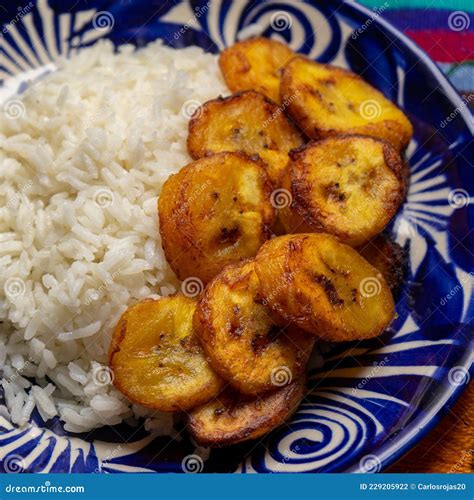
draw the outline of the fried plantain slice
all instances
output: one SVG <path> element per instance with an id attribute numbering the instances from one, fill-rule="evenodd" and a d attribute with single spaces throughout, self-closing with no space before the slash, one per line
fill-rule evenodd
<path id="1" fill-rule="evenodd" d="M 194 317 L 194 326 L 203 347 L 214 370 L 241 393 L 255 395 L 290 382 L 300 376 L 305 367 L 314 344 L 314 337 L 292 326 L 284 328 L 278 326 L 267 307 L 259 302 L 259 282 L 254 270 L 254 263 L 250 260 L 243 263 L 227 267 L 207 286 L 199 301 Z"/>
<path id="2" fill-rule="evenodd" d="M 226 98 L 219 98 L 205 103 L 196 113 L 189 123 L 189 133 L 187 141 L 188 152 L 195 159 L 218 152 L 227 151 L 241 151 L 250 155 L 258 154 L 268 165 L 267 173 L 274 184 L 278 184 L 283 170 L 287 163 L 289 150 L 297 147 L 303 144 L 302 137 L 280 108 L 262 94 L 252 90 L 233 95 Z"/>
<path id="3" fill-rule="evenodd" d="M 275 391 L 254 397 L 244 396 L 231 389 L 227 389 L 213 400 L 192 410 L 190 414 L 188 428 L 191 434 L 198 443 L 204 446 L 223 446 L 257 438 L 269 432 L 280 425 L 295 412 L 304 395 L 305 385 L 304 377 L 301 377 L 290 384 Z"/>
<path id="4" fill-rule="evenodd" d="M 281 69 L 295 54 L 288 46 L 280 42 L 261 37 L 257 37 L 238 42 L 222 51 L 219 58 L 219 65 L 228 88 L 233 92 L 253 89 L 264 94 L 275 102 L 279 103 L 279 93 Z"/>
<path id="5" fill-rule="evenodd" d="M 401 157 L 396 150 L 385 141 L 366 136 L 355 135 L 334 137 L 311 143 L 304 147 L 290 153 L 291 159 L 283 175 L 282 187 L 290 193 L 291 202 L 278 213 L 287 232 L 297 233 L 312 232 L 325 232 L 335 235 L 343 242 L 353 246 L 361 245 L 381 232 L 395 214 L 404 198 L 404 186 Z"/>
<path id="6" fill-rule="evenodd" d="M 299 55 L 287 63 L 282 72 L 280 91 L 282 101 L 288 103 L 288 112 L 308 136 L 317 139 L 340 134 L 364 134 L 387 140 L 398 150 L 404 149 L 408 144 L 413 134 L 413 127 L 402 111 L 382 94 L 356 74 L 338 67 L 317 63 Z"/>
<path id="7" fill-rule="evenodd" d="M 398 289 L 402 281 L 404 272 L 404 253 L 402 247 L 387 235 L 382 234 L 368 242 L 361 247 L 357 249 L 361 256 L 365 258 L 371 265 L 380 271 L 388 285 L 393 292 Z"/>
<path id="8" fill-rule="evenodd" d="M 127 309 L 120 319 L 114 331 L 109 351 L 109 364 L 114 376 L 114 385 L 130 400 L 141 405 L 167 412 L 186 410 L 206 402 L 217 395 L 223 387 L 223 381 L 216 375 L 207 362 L 199 342 L 194 333 L 192 321 L 197 301 L 180 294 L 155 300 L 146 299 Z"/>
<path id="9" fill-rule="evenodd" d="M 401 157 L 402 165 L 402 176 L 404 184 L 405 194 L 405 196 L 407 192 L 410 184 L 411 173 L 410 169 L 410 165 L 406 155 L 402 155 Z"/>
<path id="10" fill-rule="evenodd" d="M 394 316 L 394 302 L 389 288 L 380 272 L 372 266 L 352 248 L 341 243 L 331 235 L 320 233 L 308 234 L 288 235 L 275 238 L 263 245 L 255 260 L 255 270 L 260 282 L 260 292 L 271 308 L 287 320 L 327 341 L 347 341 L 370 338 L 379 335 L 390 323 Z"/>
<path id="11" fill-rule="evenodd" d="M 261 160 L 253 159 L 242 153 L 225 152 L 210 156 L 193 162 L 171 177 L 165 182 L 158 203 L 160 230 L 163 246 L 167 260 L 179 279 L 183 280 L 188 277 L 196 277 L 206 284 L 227 265 L 254 256 L 263 242 L 270 237 L 275 215 L 270 199 L 272 187 Z"/>

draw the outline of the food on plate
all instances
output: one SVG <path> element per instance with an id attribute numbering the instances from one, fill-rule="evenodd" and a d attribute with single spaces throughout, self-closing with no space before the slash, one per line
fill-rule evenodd
<path id="1" fill-rule="evenodd" d="M 279 184 L 281 173 L 288 161 L 288 151 L 299 146 L 303 143 L 301 135 L 278 106 L 262 94 L 254 91 L 250 90 L 224 98 L 219 98 L 205 103 L 202 107 L 198 109 L 189 123 L 189 133 L 187 143 L 189 153 L 195 159 L 218 152 L 227 151 L 241 151 L 250 155 L 258 154 L 267 164 L 267 173 L 274 184 Z"/>
<path id="2" fill-rule="evenodd" d="M 194 317 L 194 327 L 210 363 L 215 371 L 241 393 L 248 394 L 258 394 L 290 382 L 300 376 L 305 368 L 314 343 L 314 338 L 293 325 L 285 327 L 278 326 L 274 319 L 271 312 L 259 299 L 260 284 L 254 270 L 254 261 L 248 261 L 226 268 L 209 283 L 199 301 Z"/>
<path id="3" fill-rule="evenodd" d="M 272 189 L 263 162 L 242 153 L 224 152 L 200 159 L 186 166 L 166 180 L 158 201 L 159 221 L 163 248 L 170 266 L 181 280 L 191 277 L 197 278 L 206 284 L 227 265 L 254 256 L 260 247 L 271 235 L 270 229 L 274 221 L 275 213 L 270 200 Z"/>
<path id="4" fill-rule="evenodd" d="M 410 165 L 405 153 L 401 155 L 402 167 L 402 176 L 404 184 L 405 191 L 405 195 L 408 191 L 408 190 L 410 183 L 411 172 L 410 171 Z"/>
<path id="5" fill-rule="evenodd" d="M 288 191 L 291 202 L 279 211 L 279 217 L 287 232 L 295 233 L 316 232 L 325 232 L 335 235 L 343 242 L 353 246 L 361 245 L 381 232 L 394 216 L 403 200 L 404 194 L 404 185 L 400 155 L 387 142 L 367 136 L 351 135 L 332 137 L 312 143 L 290 153 L 291 159 L 283 173 L 282 188 Z"/>
<path id="6" fill-rule="evenodd" d="M 336 342 L 365 339 L 377 336 L 390 324 L 394 317 L 394 303 L 390 289 L 379 271 L 371 265 L 352 248 L 341 243 L 331 235 L 320 233 L 281 236 L 273 239 L 264 244 L 255 258 L 255 270 L 260 282 L 260 294 L 270 307 L 282 317 L 323 340 Z"/>
<path id="7" fill-rule="evenodd" d="M 214 399 L 192 410 L 189 417 L 189 431 L 196 441 L 203 446 L 222 446 L 238 443 L 246 440 L 255 439 L 269 432 L 280 425 L 292 415 L 297 408 L 304 395 L 305 383 L 303 376 L 286 386 L 260 396 L 251 397 L 242 395 L 231 389 L 227 389 Z"/>
<path id="8" fill-rule="evenodd" d="M 166 412 L 183 411 L 206 402 L 218 394 L 223 387 L 223 382 L 215 373 L 207 362 L 193 328 L 193 315 L 196 308 L 196 300 L 180 294 L 155 300 L 144 300 L 127 309 L 120 319 L 114 331 L 109 350 L 109 363 L 114 376 L 114 385 L 133 402 Z"/>
<path id="9" fill-rule="evenodd" d="M 380 271 L 392 292 L 398 288 L 403 278 L 404 268 L 404 253 L 402 247 L 385 234 L 381 234 L 376 237 L 357 249 L 361 256 L 365 258 L 369 263 Z"/>
<path id="10" fill-rule="evenodd" d="M 256 37 L 229 47 L 218 58 L 195 47 L 177 50 L 156 43 L 138 51 L 118 50 L 105 40 L 70 60 L 59 61 L 59 71 L 46 75 L 14 100 L 15 107 L 28 112 L 0 122 L 0 161 L 8 175 L 1 181 L 3 264 L 0 286 L 4 334 L 0 341 L 6 408 L 13 425 L 25 426 L 35 408 L 45 422 L 59 415 L 66 431 L 77 433 L 139 417 L 161 434 L 173 434 L 174 417 L 165 412 L 191 412 L 190 429 L 198 442 L 218 446 L 261 436 L 288 418 L 302 398 L 308 359 L 316 340 L 340 341 L 370 338 L 383 332 L 395 314 L 392 295 L 401 278 L 401 249 L 380 234 L 401 204 L 407 185 L 407 165 L 399 158 L 413 131 L 403 112 L 355 74 L 296 56 L 284 43 Z M 29 361 L 24 373 L 11 384 L 9 380 L 25 359 Z M 176 279 L 195 283 L 201 297 L 189 298 L 190 287 Z M 220 75 L 219 65 L 229 88 L 237 94 L 222 98 L 227 92 Z M 296 233 L 270 240 L 273 231 Z M 184 82 L 186 88 L 177 91 L 176 82 Z M 320 141 L 304 145 L 307 136 Z M 161 241 L 156 226 L 157 204 Z M 206 103 L 193 114 L 196 103 Z"/>
<path id="11" fill-rule="evenodd" d="M 281 101 L 288 103 L 288 112 L 307 135 L 312 138 L 318 139 L 339 134 L 365 134 L 387 140 L 398 150 L 404 149 L 408 144 L 413 134 L 413 127 L 403 112 L 380 92 L 362 79 L 359 75 L 338 67 L 318 63 L 302 56 L 298 56 L 289 61 L 282 70 L 280 93 Z"/>
<path id="12" fill-rule="evenodd" d="M 219 57 L 219 64 L 226 83 L 232 92 L 247 90 L 255 90 L 264 94 L 278 104 L 280 97 L 280 79 L 282 67 L 296 55 L 288 46 L 278 41 L 260 37 L 247 40 L 238 42 L 224 50 Z"/>
<path id="13" fill-rule="evenodd" d="M 57 69 L 23 85 L 21 94 L 13 96 L 10 120 L 4 106 L 0 112 L 0 212 L 0 245 L 2 250 L 0 280 L 0 319 L 4 333 L 0 341 L 5 380 L 26 362 L 22 375 L 28 377 L 27 385 L 9 384 L 6 404 L 13 425 L 24 425 L 38 410 L 44 422 L 57 417 L 67 432 L 79 433 L 139 417 L 149 419 L 155 430 L 167 434 L 173 432 L 173 416 L 131 405 L 108 380 L 107 352 L 114 327 L 125 308 L 146 297 L 169 294 L 179 286 L 163 254 L 156 226 L 156 199 L 166 178 L 189 161 L 186 149 L 187 120 L 181 111 L 190 99 L 203 102 L 227 91 L 218 66 L 217 56 L 196 47 L 173 49 L 158 40 L 136 50 L 130 45 L 120 50 L 105 38 L 90 47 L 81 47 L 78 53 L 57 61 Z M 186 92 L 177 92 L 177 83 L 185 82 Z"/>

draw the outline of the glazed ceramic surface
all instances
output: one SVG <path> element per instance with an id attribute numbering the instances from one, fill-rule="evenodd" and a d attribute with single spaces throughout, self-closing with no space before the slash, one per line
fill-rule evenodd
<path id="1" fill-rule="evenodd" d="M 472 118 L 465 104 L 437 68 L 420 49 L 370 11 L 351 2 L 329 1 L 152 1 L 148 0 L 71 2 L 41 0 L 29 3 L 20 16 L 14 1 L 0 11 L 0 23 L 10 25 L 5 29 L 0 64 L 0 92 L 3 98 L 25 88 L 30 79 L 52 69 L 59 56 L 70 56 L 101 38 L 109 38 L 117 45 L 132 43 L 139 47 L 159 38 L 172 47 L 198 45 L 214 54 L 235 42 L 238 37 L 255 33 L 285 41 L 294 49 L 318 61 L 337 64 L 357 72 L 405 110 L 416 130 L 407 152 L 411 175 L 407 199 L 389 230 L 408 255 L 407 273 L 397 300 L 398 315 L 390 330 L 379 339 L 325 349 L 323 365 L 310 372 L 311 392 L 289 423 L 271 434 L 262 442 L 213 451 L 205 463 L 193 455 L 194 446 L 187 440 L 177 442 L 126 426 L 100 429 L 86 436 L 66 434 L 58 420 L 45 423 L 34 413 L 31 425 L 19 430 L 0 416 L 0 466 L 7 472 L 16 471 L 11 457 L 21 456 L 25 471 L 76 472 L 201 471 L 275 472 L 342 471 L 380 471 L 407 450 L 431 427 L 469 381 L 472 358 L 474 249 L 473 215 Z"/>

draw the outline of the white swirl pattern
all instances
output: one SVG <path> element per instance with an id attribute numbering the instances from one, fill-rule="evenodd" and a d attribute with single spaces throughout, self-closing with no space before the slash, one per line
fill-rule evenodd
<path id="1" fill-rule="evenodd" d="M 245 1 L 232 2 L 221 28 L 219 26 L 224 0 L 215 0 L 210 3 L 209 14 L 207 18 L 209 34 L 219 49 L 229 46 L 237 40 L 238 31 L 253 25 L 262 33 L 272 26 L 272 21 L 287 13 L 285 25 L 289 32 L 289 46 L 296 51 L 301 50 L 305 44 L 310 49 L 305 51 L 310 58 L 318 58 L 326 49 L 333 39 L 333 33 L 327 17 L 323 15 L 317 6 L 300 2 L 292 4 L 292 10 L 288 12 L 288 2 L 281 0 L 275 0 L 255 5 L 244 15 L 249 3 Z M 302 18 L 311 20 L 310 27 L 306 29 L 301 22 Z M 272 38 L 281 39 L 280 28 L 273 31 Z M 175 19 L 172 12 L 167 14 L 167 19 Z M 178 5 L 177 10 L 182 8 Z M 298 16 L 293 12 L 298 12 Z"/>

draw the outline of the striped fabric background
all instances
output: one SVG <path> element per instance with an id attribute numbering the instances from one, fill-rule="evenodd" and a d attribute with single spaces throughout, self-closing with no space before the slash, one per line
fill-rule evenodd
<path id="1" fill-rule="evenodd" d="M 359 2 L 372 9 L 407 35 L 426 51 L 448 76 L 453 84 L 471 105 L 474 110 L 474 0 L 359 0 Z"/>

